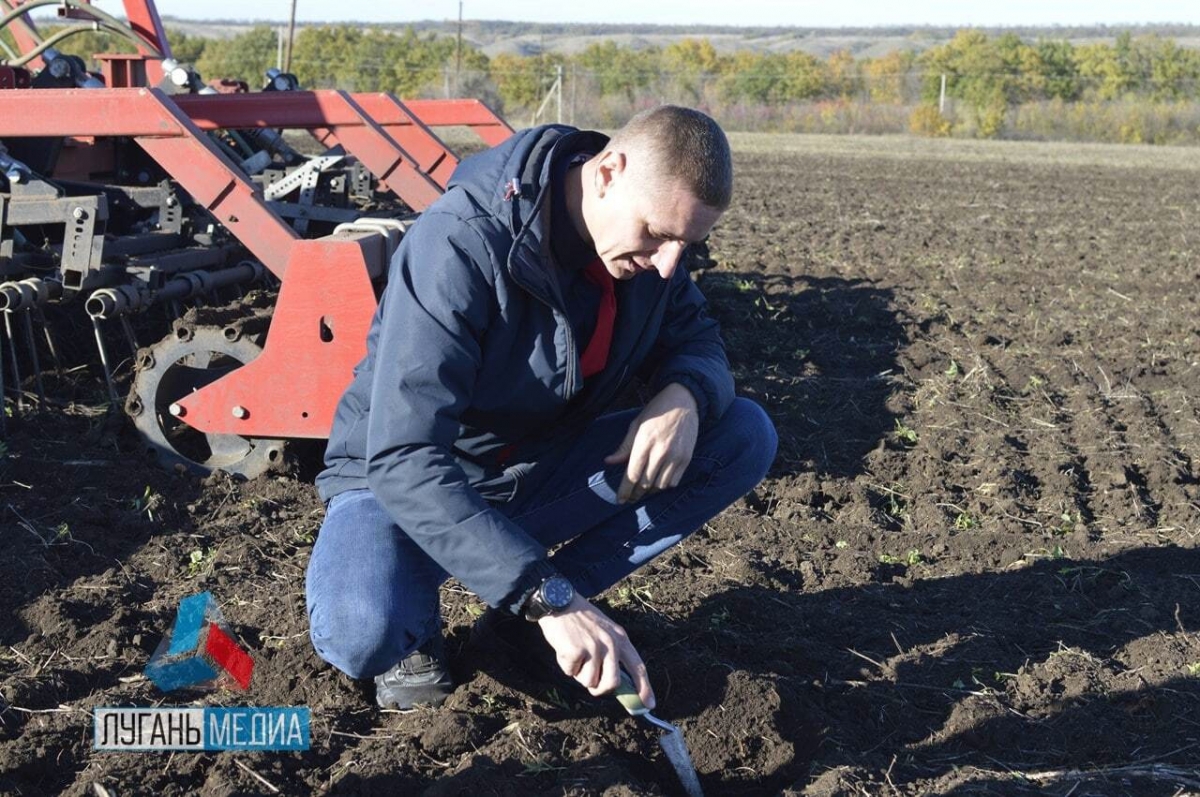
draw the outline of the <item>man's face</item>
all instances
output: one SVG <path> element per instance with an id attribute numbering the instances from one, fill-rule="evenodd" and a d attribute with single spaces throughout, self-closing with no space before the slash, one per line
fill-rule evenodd
<path id="1" fill-rule="evenodd" d="M 656 272 L 662 279 L 669 279 L 680 261 L 683 250 L 688 244 L 703 240 L 721 216 L 721 212 L 704 204 L 686 189 L 658 180 L 651 170 L 619 153 L 603 154 L 597 168 L 584 220 L 593 243 L 608 272 L 616 279 L 627 280 L 644 273 Z"/>

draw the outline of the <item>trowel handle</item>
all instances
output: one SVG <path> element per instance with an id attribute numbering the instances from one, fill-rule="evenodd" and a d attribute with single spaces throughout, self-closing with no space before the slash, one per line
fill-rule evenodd
<path id="1" fill-rule="evenodd" d="M 614 694 L 624 709 L 631 715 L 636 717 L 648 714 L 649 710 L 645 705 L 639 695 L 631 678 L 625 671 L 621 669 L 620 676 L 620 683 Z"/>

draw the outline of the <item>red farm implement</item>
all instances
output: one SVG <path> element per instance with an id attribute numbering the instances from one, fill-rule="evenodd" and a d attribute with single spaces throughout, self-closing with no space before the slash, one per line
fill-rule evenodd
<path id="1" fill-rule="evenodd" d="M 412 219 L 440 195 L 459 159 L 432 130 L 447 125 L 470 128 L 487 146 L 502 142 L 513 130 L 477 100 L 401 100 L 389 94 L 297 90 L 294 77 L 270 70 L 264 90 L 252 93 L 236 80 L 206 86 L 192 69 L 174 61 L 152 0 L 125 0 L 126 21 L 114 19 L 83 0 L 0 1 L 0 22 L 18 44 L 0 68 L 0 309 L 4 311 L 0 365 L 0 387 L 18 411 L 29 401 L 46 402 L 43 364 L 62 367 L 51 323 L 89 329 L 111 402 L 124 405 L 149 454 L 166 466 L 257 475 L 279 460 L 285 439 L 327 437 L 337 401 L 365 349 L 365 337 L 390 258 Z M 54 48 L 70 29 L 43 40 L 25 12 L 52 4 L 63 15 L 120 33 L 137 45 L 137 54 L 99 56 L 101 75 Z M 303 156 L 285 131 L 306 131 L 322 154 Z"/>

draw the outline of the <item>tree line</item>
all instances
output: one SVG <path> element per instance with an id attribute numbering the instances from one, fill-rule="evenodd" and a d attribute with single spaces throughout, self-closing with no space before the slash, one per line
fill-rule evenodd
<path id="1" fill-rule="evenodd" d="M 478 97 L 519 118 L 540 105 L 560 75 L 570 82 L 570 104 L 596 116 L 601 125 L 632 108 L 658 101 L 681 102 L 716 110 L 758 108 L 766 121 L 788 117 L 782 110 L 806 103 L 855 103 L 906 107 L 913 129 L 936 134 L 952 122 L 979 136 L 1001 136 L 1013 122 L 1014 110 L 1030 103 L 1089 104 L 1120 102 L 1144 105 L 1194 103 L 1200 99 L 1200 51 L 1181 47 L 1171 38 L 1122 32 L 1111 42 L 1080 44 L 1047 38 L 1028 41 L 1011 32 L 996 36 L 976 30 L 960 30 L 950 40 L 920 52 L 899 50 L 879 57 L 855 57 L 844 49 L 822 58 L 803 52 L 719 52 L 707 38 L 687 38 L 662 47 L 628 47 L 609 41 L 592 44 L 576 54 L 549 52 L 528 56 L 503 54 L 491 58 L 465 41 L 459 49 L 454 38 L 408 28 L 398 31 L 342 25 L 307 26 L 298 30 L 291 58 L 292 69 L 304 87 L 393 92 L 402 97 L 457 95 Z M 205 79 L 240 78 L 257 88 L 279 55 L 278 31 L 262 25 L 230 39 L 210 39 L 167 30 L 176 57 L 195 66 Z M 126 42 L 101 32 L 90 31 L 67 40 L 64 49 L 83 55 L 128 48 Z M 953 116 L 944 110 L 943 99 L 952 103 Z"/>

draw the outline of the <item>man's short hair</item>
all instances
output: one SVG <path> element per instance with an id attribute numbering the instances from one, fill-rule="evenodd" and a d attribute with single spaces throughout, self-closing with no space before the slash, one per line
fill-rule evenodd
<path id="1" fill-rule="evenodd" d="M 705 205 L 722 211 L 728 208 L 732 197 L 733 170 L 730 148 L 724 132 L 712 118 L 697 110 L 671 105 L 663 105 L 635 114 L 611 139 L 609 149 L 641 149 L 648 153 L 654 173 L 664 178 L 677 180 Z"/>

